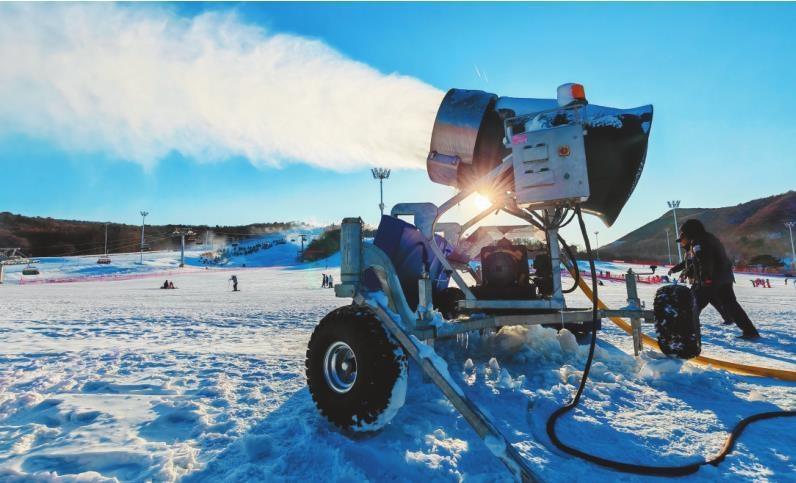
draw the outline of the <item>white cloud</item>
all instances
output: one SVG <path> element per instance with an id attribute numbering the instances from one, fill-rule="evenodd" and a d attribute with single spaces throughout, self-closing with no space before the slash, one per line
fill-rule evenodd
<path id="1" fill-rule="evenodd" d="M 53 141 L 66 149 L 82 152 L 98 151 L 150 167 L 172 150 L 204 162 L 240 155 L 259 165 L 276 165 L 286 162 L 302 162 L 319 167 L 343 170 L 376 165 L 395 168 L 423 168 L 435 114 L 443 93 L 416 79 L 395 74 L 386 75 L 362 63 L 347 58 L 321 42 L 293 35 L 271 34 L 230 14 L 208 13 L 187 19 L 163 8 L 101 4 L 35 5 L 8 4 L 0 6 L 0 133 L 19 132 Z"/>

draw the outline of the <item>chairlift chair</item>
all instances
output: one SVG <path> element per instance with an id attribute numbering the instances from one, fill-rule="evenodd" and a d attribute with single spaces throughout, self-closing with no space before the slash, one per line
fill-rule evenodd
<path id="1" fill-rule="evenodd" d="M 40 271 L 36 267 L 29 264 L 22 270 L 22 274 L 25 275 L 39 275 Z"/>

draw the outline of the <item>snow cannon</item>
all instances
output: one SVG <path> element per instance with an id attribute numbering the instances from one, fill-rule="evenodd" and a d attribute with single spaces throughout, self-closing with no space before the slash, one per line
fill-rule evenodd
<path id="1" fill-rule="evenodd" d="M 505 326 L 541 325 L 595 338 L 603 318 L 626 318 L 632 331 L 634 351 L 638 356 L 642 341 L 641 321 L 654 324 L 658 313 L 671 355 L 690 358 L 698 349 L 698 334 L 694 334 L 694 313 L 683 309 L 694 305 L 690 294 L 677 289 L 655 299 L 655 311 L 645 309 L 636 289 L 637 274 L 630 270 L 625 275 L 628 306 L 614 310 L 599 306 L 595 293 L 590 307 L 573 307 L 564 297 L 579 287 L 588 293 L 587 275 L 595 291 L 598 282 L 582 212 L 593 213 L 612 225 L 636 185 L 645 160 L 652 113 L 651 105 L 627 110 L 589 105 L 581 85 L 567 83 L 558 88 L 557 99 L 525 99 L 501 97 L 481 91 L 451 89 L 442 102 L 434 124 L 427 164 L 430 180 L 459 189 L 451 198 L 439 205 L 429 202 L 397 203 L 381 219 L 373 241 L 364 239 L 364 224 L 358 216 L 342 219 L 340 282 L 334 286 L 336 296 L 352 301 L 326 315 L 315 328 L 308 345 L 305 364 L 308 389 L 321 415 L 346 432 L 375 432 L 389 423 L 403 404 L 407 388 L 410 357 L 423 373 L 423 382 L 433 382 L 518 481 L 539 480 L 535 470 L 498 429 L 498 425 L 472 401 L 447 368 L 446 360 L 435 351 L 435 341 L 468 336 L 483 337 Z M 558 232 L 574 220 L 579 224 L 590 269 L 582 273 L 570 244 Z M 477 193 L 489 198 L 489 206 L 458 221 L 442 220 L 463 201 Z M 489 225 L 483 221 L 499 212 L 520 220 L 518 224 Z M 567 269 L 575 280 L 562 284 L 562 268 Z"/>
<path id="2" fill-rule="evenodd" d="M 600 217 L 607 226 L 612 225 L 632 193 L 641 174 L 645 160 L 653 110 L 651 104 L 628 110 L 588 104 L 584 89 L 580 84 L 564 84 L 558 88 L 556 99 L 519 98 L 503 97 L 477 90 L 452 89 L 447 92 L 438 110 L 433 129 L 427 168 L 431 181 L 461 189 L 482 182 L 482 178 L 510 156 L 514 168 L 495 184 L 478 186 L 479 193 L 488 197 L 499 187 L 509 187 L 519 205 L 536 209 L 579 203 L 583 210 Z"/>

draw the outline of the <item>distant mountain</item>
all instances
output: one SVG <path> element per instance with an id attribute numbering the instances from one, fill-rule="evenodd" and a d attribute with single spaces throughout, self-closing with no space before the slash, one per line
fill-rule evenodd
<path id="1" fill-rule="evenodd" d="M 104 249 L 105 223 L 37 217 L 29 217 L 0 211 L 0 248 L 10 247 L 21 248 L 26 255 L 33 257 L 83 255 L 101 254 Z M 195 243 L 203 243 L 206 231 L 209 237 L 222 238 L 229 240 L 244 239 L 253 235 L 272 233 L 302 226 L 296 222 L 276 222 L 234 226 L 189 226 L 195 233 Z M 141 225 L 133 225 L 110 223 L 108 227 L 108 249 L 110 253 L 139 251 L 141 238 Z M 150 250 L 174 249 L 179 247 L 179 238 L 171 236 L 176 229 L 188 226 L 176 225 L 147 225 L 145 231 L 146 242 Z M 194 236 L 186 242 L 194 243 Z"/>
<path id="2" fill-rule="evenodd" d="M 729 207 L 715 208 L 681 208 L 676 210 L 679 224 L 688 219 L 695 218 L 703 222 L 707 230 L 717 235 L 725 245 L 730 256 L 739 264 L 748 264 L 752 258 L 762 255 L 770 255 L 783 260 L 791 260 L 791 249 L 788 231 L 784 225 L 785 221 L 796 221 L 796 192 L 790 191 L 783 194 L 755 200 Z M 601 258 L 644 260 L 663 262 L 668 261 L 666 235 L 665 230 L 669 229 L 673 260 L 677 258 L 672 210 L 610 244 L 600 248 Z"/>

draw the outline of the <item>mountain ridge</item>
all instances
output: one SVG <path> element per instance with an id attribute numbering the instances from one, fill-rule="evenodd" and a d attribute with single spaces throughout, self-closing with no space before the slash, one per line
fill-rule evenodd
<path id="1" fill-rule="evenodd" d="M 679 225 L 689 219 L 697 219 L 703 222 L 707 229 L 719 237 L 724 244 L 730 257 L 739 265 L 749 264 L 753 258 L 763 255 L 770 255 L 788 264 L 792 256 L 788 230 L 784 224 L 787 221 L 796 221 L 796 191 L 789 191 L 785 193 L 752 200 L 732 206 L 713 208 L 677 208 L 677 217 Z M 600 248 L 601 258 L 653 261 L 663 263 L 668 262 L 666 232 L 668 228 L 671 247 L 672 261 L 677 261 L 676 238 L 672 210 L 668 210 L 658 218 L 649 222 L 634 230 L 615 241 Z"/>
<path id="2" fill-rule="evenodd" d="M 32 217 L 0 211 L 0 247 L 11 247 L 20 248 L 29 257 L 48 257 L 101 254 L 104 250 L 105 222 L 59 219 L 48 217 Z M 226 226 L 190 225 L 146 225 L 145 232 L 146 242 L 150 250 L 162 250 L 179 248 L 179 238 L 172 236 L 175 230 L 181 228 L 191 228 L 196 234 L 197 241 L 203 241 L 206 230 L 215 241 L 220 237 L 234 239 L 286 230 L 307 225 L 301 222 L 289 221 Z M 108 223 L 108 252 L 113 253 L 139 251 L 141 242 L 141 226 L 118 223 Z"/>

